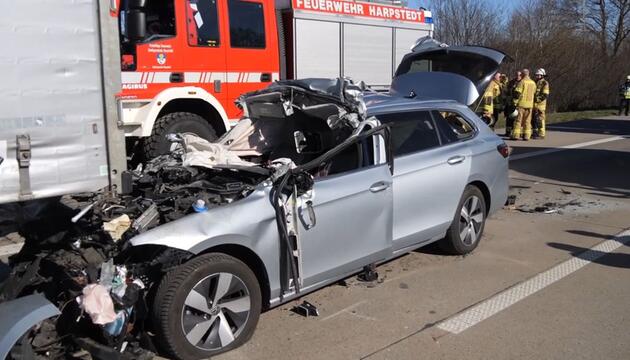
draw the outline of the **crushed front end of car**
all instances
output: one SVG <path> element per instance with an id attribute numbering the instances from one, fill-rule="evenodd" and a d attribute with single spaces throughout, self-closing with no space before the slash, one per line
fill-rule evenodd
<path id="1" fill-rule="evenodd" d="M 365 121 L 365 105 L 362 100 L 363 89 L 347 80 L 312 80 L 278 82 L 264 90 L 244 95 L 238 102 L 246 114 L 239 124 L 213 144 L 191 134 L 171 134 L 172 151 L 140 165 L 126 174 L 127 189 L 117 195 L 107 191 L 72 195 L 13 206 L 19 234 L 25 239 L 21 252 L 10 257 L 10 275 L 0 286 L 0 310 L 32 295 L 32 311 L 42 310 L 21 327 L 4 326 L 0 334 L 18 341 L 0 344 L 9 358 L 80 358 L 87 355 L 97 359 L 134 359 L 151 358 L 159 349 L 153 342 L 154 328 L 150 316 L 157 285 L 166 273 L 196 256 L 195 252 L 163 244 L 133 245 L 139 240 L 169 232 L 171 237 L 194 235 L 203 239 L 203 217 L 193 218 L 189 215 L 203 213 L 245 199 L 263 184 L 272 188 L 269 202 L 276 213 L 278 236 L 286 255 L 282 282 L 284 291 L 299 292 L 299 264 L 295 250 L 297 234 L 292 228 L 298 200 L 312 189 L 313 171 L 325 174 L 329 169 L 310 165 L 308 173 L 299 167 L 312 162 L 354 136 Z M 187 233 L 173 234 L 169 223 L 184 224 Z M 57 308 L 58 312 L 51 310 L 50 304 Z"/>

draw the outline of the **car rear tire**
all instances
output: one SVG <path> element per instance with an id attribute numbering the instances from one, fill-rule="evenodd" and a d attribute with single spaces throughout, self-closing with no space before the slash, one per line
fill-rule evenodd
<path id="1" fill-rule="evenodd" d="M 480 189 L 472 185 L 468 185 L 465 189 L 461 199 L 452 223 L 448 230 L 445 238 L 439 242 L 440 247 L 447 253 L 455 255 L 464 255 L 473 251 L 478 245 L 484 230 L 487 213 L 486 208 L 485 199 Z"/>
<path id="2" fill-rule="evenodd" d="M 169 271 L 158 286 L 152 308 L 153 322 L 156 328 L 157 344 L 172 357 L 178 359 L 197 359 L 208 358 L 235 348 L 245 343 L 252 335 L 256 327 L 261 310 L 261 291 L 256 277 L 248 266 L 237 259 L 227 255 L 218 253 L 212 253 L 197 257 Z"/>
<path id="3" fill-rule="evenodd" d="M 215 129 L 202 117 L 194 113 L 182 112 L 176 112 L 162 116 L 155 122 L 151 136 L 146 139 L 144 143 L 144 154 L 147 160 L 169 152 L 172 144 L 166 137 L 169 133 L 185 133 L 194 134 L 209 141 L 214 141 L 218 138 Z"/>

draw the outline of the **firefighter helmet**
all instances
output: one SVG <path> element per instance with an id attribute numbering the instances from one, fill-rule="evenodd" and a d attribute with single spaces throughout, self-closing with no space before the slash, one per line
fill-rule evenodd
<path id="1" fill-rule="evenodd" d="M 546 72 L 545 69 L 541 68 L 540 68 L 535 72 L 535 76 L 536 75 L 546 76 Z"/>

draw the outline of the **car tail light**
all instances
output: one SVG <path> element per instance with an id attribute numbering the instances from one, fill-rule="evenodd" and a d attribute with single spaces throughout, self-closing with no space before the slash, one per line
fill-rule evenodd
<path id="1" fill-rule="evenodd" d="M 497 146 L 497 149 L 500 154 L 505 158 L 507 158 L 510 154 L 510 149 L 508 145 L 504 142 L 503 143 Z"/>

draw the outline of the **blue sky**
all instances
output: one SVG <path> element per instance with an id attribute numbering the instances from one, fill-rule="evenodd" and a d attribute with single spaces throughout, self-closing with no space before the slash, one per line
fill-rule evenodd
<path id="1" fill-rule="evenodd" d="M 485 0 L 488 4 L 488 6 L 506 6 L 510 12 L 520 5 L 525 0 Z M 408 0 L 408 7 L 413 8 L 424 7 L 431 11 L 431 0 Z"/>

